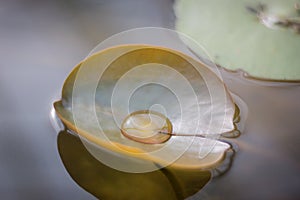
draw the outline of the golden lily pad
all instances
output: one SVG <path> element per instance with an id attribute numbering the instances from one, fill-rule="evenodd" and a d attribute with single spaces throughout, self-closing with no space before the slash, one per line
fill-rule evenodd
<path id="1" fill-rule="evenodd" d="M 62 100 L 54 103 L 54 107 L 58 116 L 66 126 L 86 140 L 97 145 L 106 151 L 113 152 L 112 156 L 134 159 L 153 163 L 157 166 L 164 167 L 170 165 L 175 168 L 194 169 L 209 168 L 217 164 L 223 159 L 226 150 L 230 148 L 229 144 L 217 140 L 217 136 L 234 130 L 235 105 L 230 94 L 221 80 L 208 68 L 203 64 L 177 51 L 161 47 L 146 45 L 129 45 L 109 48 L 95 54 L 82 61 L 71 73 L 65 82 L 62 93 Z M 147 144 L 124 137 L 121 130 L 121 124 L 130 113 L 143 110 L 159 109 L 154 105 L 160 105 L 166 110 L 158 110 L 169 118 L 173 126 L 173 131 L 178 136 L 173 136 L 161 144 Z M 109 159 L 110 164 L 104 163 L 109 165 L 115 160 Z M 207 137 L 197 137 L 201 134 Z"/>
<path id="2" fill-rule="evenodd" d="M 177 30 L 188 35 L 194 39 L 207 50 L 214 62 L 227 69 L 232 70 L 237 70 L 241 69 L 251 77 L 267 80 L 284 81 L 300 81 L 300 58 L 299 54 L 300 50 L 300 0 L 212 0 L 208 1 L 204 0 L 177 0 L 174 8 L 177 19 L 176 26 Z M 202 55 L 189 41 L 185 41 L 188 46 L 197 54 Z"/>

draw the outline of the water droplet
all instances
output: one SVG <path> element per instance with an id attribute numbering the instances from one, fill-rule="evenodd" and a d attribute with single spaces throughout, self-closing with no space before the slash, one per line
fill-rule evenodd
<path id="1" fill-rule="evenodd" d="M 137 111 L 132 113 L 125 118 L 122 124 L 121 129 L 122 134 L 126 137 L 137 142 L 149 144 L 158 144 L 166 142 L 171 137 L 172 131 L 172 125 L 169 119 L 162 114 L 158 112 L 147 110 Z"/>

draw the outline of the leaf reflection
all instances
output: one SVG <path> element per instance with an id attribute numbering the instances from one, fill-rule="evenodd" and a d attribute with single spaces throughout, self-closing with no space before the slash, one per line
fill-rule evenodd
<path id="1" fill-rule="evenodd" d="M 211 174 L 209 170 L 204 171 L 196 170 L 183 170 L 167 168 L 152 172 L 146 173 L 127 173 L 115 170 L 103 164 L 93 157 L 86 149 L 79 138 L 65 131 L 61 131 L 58 136 L 57 140 L 59 153 L 66 169 L 76 183 L 96 197 L 102 199 L 108 199 L 112 200 L 117 199 L 145 199 L 183 199 L 193 195 L 203 188 L 211 178 Z"/>

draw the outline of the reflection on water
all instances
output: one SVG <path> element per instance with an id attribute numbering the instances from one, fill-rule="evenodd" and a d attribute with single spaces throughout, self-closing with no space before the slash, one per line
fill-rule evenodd
<path id="1" fill-rule="evenodd" d="M 57 140 L 59 153 L 66 169 L 73 179 L 83 188 L 98 198 L 103 199 L 169 199 L 184 199 L 196 193 L 204 187 L 208 183 L 211 178 L 211 172 L 208 170 L 191 170 L 187 171 L 176 169 L 165 168 L 154 172 L 144 173 L 137 173 L 139 174 L 121 172 L 106 166 L 93 157 L 86 149 L 79 138 L 65 131 L 61 131 L 58 136 Z"/>

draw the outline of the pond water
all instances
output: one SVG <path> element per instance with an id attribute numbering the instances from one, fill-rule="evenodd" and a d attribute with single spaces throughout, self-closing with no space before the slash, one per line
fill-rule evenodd
<path id="1" fill-rule="evenodd" d="M 77 145 L 76 138 L 63 132 L 57 133 L 53 128 L 49 119 L 49 114 L 52 107 L 52 101 L 60 99 L 60 91 L 64 81 L 68 74 L 77 63 L 86 56 L 91 49 L 101 41 L 115 33 L 135 27 L 152 26 L 158 26 L 172 28 L 174 19 L 171 0 L 110 1 L 82 0 L 45 1 L 31 0 L 25 1 L 14 0 L 0 2 L 0 40 L 1 44 L 0 87 L 0 132 L 1 136 L 0 145 L 0 191 L 2 199 L 96 199 L 93 195 L 87 192 L 87 188 L 75 177 L 71 177 L 72 163 L 78 161 L 70 154 L 67 143 L 73 140 L 73 145 Z M 229 169 L 221 176 L 215 176 L 212 180 L 210 172 L 202 172 L 197 175 L 201 181 L 190 179 L 178 183 L 168 171 L 159 172 L 149 177 L 166 183 L 164 189 L 173 195 L 172 190 L 183 184 L 189 183 L 184 196 L 177 193 L 171 197 L 180 198 L 196 193 L 188 199 L 299 199 L 300 195 L 299 187 L 300 183 L 300 125 L 299 121 L 300 111 L 300 84 L 272 84 L 246 80 L 238 74 L 230 73 L 223 71 L 223 77 L 230 90 L 244 101 L 248 109 L 247 119 L 240 137 L 236 139 L 227 139 L 235 144 L 235 153 Z M 97 169 L 113 173 L 100 164 Z M 107 191 L 116 192 L 118 188 L 107 187 Z M 135 177 L 131 184 L 140 179 L 148 179 L 144 177 Z M 80 158 L 93 162 L 92 158 L 84 156 Z M 79 143 L 77 151 L 85 154 Z M 99 187 L 105 187 L 107 183 L 97 183 Z M 177 172 L 177 176 L 181 177 L 181 172 Z M 94 167 L 87 162 L 87 166 Z M 125 180 L 129 178 L 123 174 Z"/>

